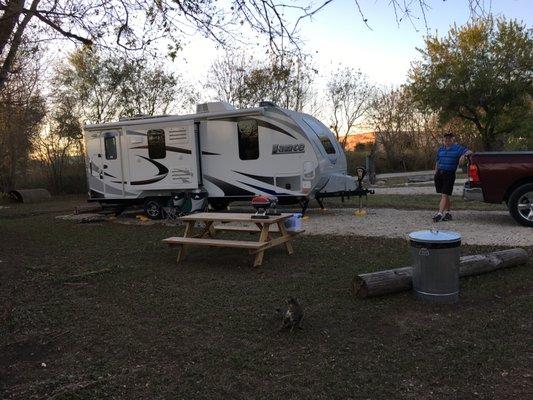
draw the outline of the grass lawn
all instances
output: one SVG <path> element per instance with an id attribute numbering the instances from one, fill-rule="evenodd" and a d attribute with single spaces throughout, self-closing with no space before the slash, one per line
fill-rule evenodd
<path id="1" fill-rule="evenodd" d="M 32 207 L 17 204 L 0 211 L 0 398 L 5 399 L 205 399 L 526 399 L 533 389 L 530 353 L 533 303 L 532 260 L 528 265 L 461 280 L 461 300 L 457 305 L 435 306 L 417 301 L 408 293 L 367 300 L 354 300 L 349 287 L 354 274 L 409 264 L 409 247 L 403 240 L 331 236 L 299 237 L 295 243 L 295 256 L 288 257 L 280 247 L 266 252 L 264 265 L 258 269 L 250 269 L 251 257 L 236 249 L 192 249 L 184 263 L 175 266 L 176 249 L 163 246 L 160 239 L 181 233 L 181 229 L 158 225 L 135 226 L 110 223 L 81 225 L 53 218 L 61 205 L 39 205 L 40 213 L 32 212 Z M 300 299 L 305 311 L 303 331 L 277 333 L 280 321 L 274 311 L 288 294 Z M 463 254 L 490 251 L 494 248 L 464 246 Z M 65 199 L 63 208 L 75 200 Z M 103 272 L 83 276 L 90 271 Z"/>

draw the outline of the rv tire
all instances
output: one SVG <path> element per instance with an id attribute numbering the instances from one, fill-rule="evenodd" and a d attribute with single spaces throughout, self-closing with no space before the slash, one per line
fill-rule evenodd
<path id="1" fill-rule="evenodd" d="M 149 199 L 145 201 L 144 206 L 144 210 L 148 217 L 153 220 L 158 220 L 162 218 L 162 207 L 161 203 L 157 200 L 153 199 Z"/>

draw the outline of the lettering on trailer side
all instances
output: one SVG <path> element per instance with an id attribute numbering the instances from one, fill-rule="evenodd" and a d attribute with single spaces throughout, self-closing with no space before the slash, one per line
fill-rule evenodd
<path id="1" fill-rule="evenodd" d="M 285 154 L 304 153 L 305 151 L 305 144 L 289 144 L 285 145 L 281 144 L 274 144 L 272 150 L 272 154 Z"/>
<path id="2" fill-rule="evenodd" d="M 181 180 L 182 185 L 183 184 L 187 183 L 191 183 L 191 179 L 193 175 L 192 171 L 191 170 L 186 168 L 182 169 L 178 168 L 173 168 L 171 171 L 171 177 L 173 181 L 176 181 Z"/>

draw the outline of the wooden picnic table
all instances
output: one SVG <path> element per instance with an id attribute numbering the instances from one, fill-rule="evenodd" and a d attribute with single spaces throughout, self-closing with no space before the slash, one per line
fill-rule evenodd
<path id="1" fill-rule="evenodd" d="M 265 219 L 253 219 L 252 214 L 238 213 L 217 213 L 205 212 L 185 216 L 180 219 L 186 223 L 183 237 L 169 237 L 162 241 L 169 245 L 180 245 L 177 261 L 178 263 L 184 259 L 186 251 L 186 247 L 194 245 L 218 247 L 226 247 L 247 249 L 251 254 L 255 254 L 253 266 L 261 266 L 265 249 L 284 244 L 289 255 L 293 253 L 292 240 L 296 234 L 303 231 L 289 231 L 285 228 L 284 221 L 293 216 L 291 213 L 283 213 L 279 215 L 272 215 Z M 230 240 L 214 238 L 218 231 L 225 231 L 259 233 L 258 241 Z M 203 223 L 200 233 L 194 234 L 194 228 L 198 222 Z M 229 225 L 223 224 L 233 222 L 256 226 Z M 272 225 L 277 225 L 277 230 L 270 230 Z"/>

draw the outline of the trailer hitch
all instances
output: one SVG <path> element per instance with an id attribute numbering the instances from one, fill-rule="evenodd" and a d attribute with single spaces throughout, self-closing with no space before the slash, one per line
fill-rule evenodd
<path id="1" fill-rule="evenodd" d="M 324 193 L 316 192 L 315 198 L 323 210 L 322 198 L 333 197 L 340 197 L 343 202 L 345 197 L 349 198 L 353 196 L 359 197 L 359 205 L 358 212 L 356 212 L 356 215 L 364 215 L 365 213 L 362 207 L 362 198 L 368 199 L 368 194 L 375 194 L 374 190 L 365 188 L 363 185 L 363 181 L 368 171 L 363 167 L 361 166 L 356 168 L 357 188 L 354 190 L 341 191 L 337 192 Z M 307 207 L 305 207 L 303 211 L 304 212 Z"/>
<path id="2" fill-rule="evenodd" d="M 375 194 L 374 190 L 372 190 L 364 188 L 362 184 L 363 180 L 367 173 L 366 169 L 363 167 L 357 167 L 356 169 L 356 173 L 358 181 L 358 189 L 363 193 L 365 194 L 359 194 L 359 206 L 355 213 L 356 216 L 362 216 L 366 215 L 366 210 L 363 209 L 362 200 L 363 195 L 365 196 L 365 200 L 367 200 L 368 196 L 368 194 Z"/>

